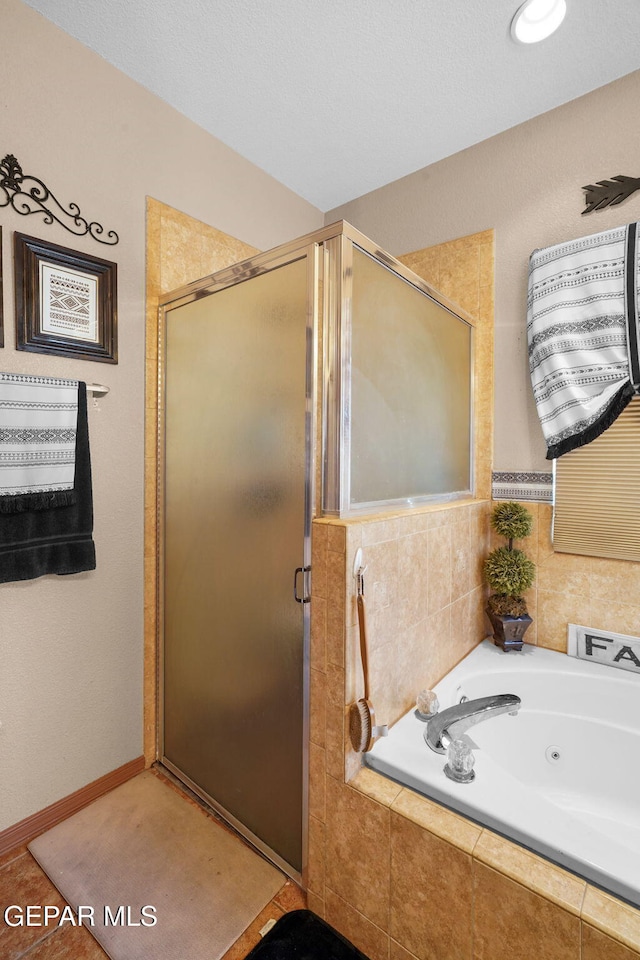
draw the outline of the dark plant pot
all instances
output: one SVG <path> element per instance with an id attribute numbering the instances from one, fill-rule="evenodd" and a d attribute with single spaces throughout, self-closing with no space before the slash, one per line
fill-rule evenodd
<path id="1" fill-rule="evenodd" d="M 507 616 L 500 616 L 487 609 L 487 614 L 493 627 L 493 631 L 494 643 L 506 651 L 522 649 L 524 635 L 529 626 L 532 622 L 532 618 L 527 614 L 519 617 Z"/>

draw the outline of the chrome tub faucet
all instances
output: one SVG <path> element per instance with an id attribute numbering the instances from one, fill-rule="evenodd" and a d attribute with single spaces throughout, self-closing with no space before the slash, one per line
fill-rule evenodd
<path id="1" fill-rule="evenodd" d="M 500 694 L 465 701 L 443 710 L 428 720 L 424 738 L 430 749 L 439 754 L 445 754 L 450 743 L 458 739 L 471 727 L 481 722 L 506 713 L 516 715 L 521 704 L 521 698 L 513 694 Z"/>

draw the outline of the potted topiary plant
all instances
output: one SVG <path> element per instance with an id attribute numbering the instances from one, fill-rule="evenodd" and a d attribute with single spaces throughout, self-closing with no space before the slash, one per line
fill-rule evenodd
<path id="1" fill-rule="evenodd" d="M 496 548 L 488 556 L 484 565 L 485 576 L 492 593 L 488 600 L 487 613 L 494 629 L 494 642 L 505 650 L 521 650 L 525 631 L 533 620 L 529 615 L 523 593 L 532 586 L 535 576 L 535 565 L 523 551 L 513 547 L 513 541 L 525 538 L 532 532 L 532 515 L 522 504 L 510 501 L 497 504 L 492 512 L 491 523 L 496 532 L 507 540 L 507 545 Z"/>

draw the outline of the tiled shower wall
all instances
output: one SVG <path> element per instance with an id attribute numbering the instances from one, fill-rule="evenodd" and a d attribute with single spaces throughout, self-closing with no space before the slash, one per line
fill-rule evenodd
<path id="1" fill-rule="evenodd" d="M 365 894 L 368 886 L 376 887 L 376 862 L 355 867 L 331 856 L 333 831 L 337 828 L 336 812 L 352 793 L 343 781 L 358 773 L 361 758 L 352 752 L 348 741 L 345 705 L 362 695 L 353 563 L 357 548 L 362 546 L 370 656 L 371 695 L 378 721 L 392 723 L 411 706 L 419 689 L 431 686 L 485 636 L 481 566 L 488 542 L 487 502 L 472 501 L 377 519 L 352 521 L 316 520 L 312 527 L 311 690 L 309 906 L 344 930 L 342 912 L 353 910 L 386 931 L 388 903 L 388 863 L 380 866 L 379 882 L 387 886 L 378 908 L 370 908 L 376 897 Z M 355 842 L 367 824 L 355 827 L 352 817 L 346 817 L 343 830 L 357 832 L 348 842 Z"/>
<path id="2" fill-rule="evenodd" d="M 327 752 L 326 759 L 331 775 L 344 778 L 345 766 L 343 717 L 345 704 L 363 695 L 353 569 L 356 550 L 362 548 L 368 640 L 370 656 L 370 688 L 378 722 L 392 724 L 414 703 L 419 689 L 431 687 L 487 634 L 483 611 L 482 563 L 488 544 L 487 502 L 474 501 L 366 521 L 316 520 L 313 525 L 311 638 L 311 743 Z M 347 777 L 361 766 L 358 756 L 346 752 Z M 341 717 L 333 714 L 329 708 L 339 708 Z"/>
<path id="3" fill-rule="evenodd" d="M 494 234 L 489 230 L 401 256 L 400 260 L 442 294 L 462 306 L 474 327 L 474 484 L 477 500 L 376 519 L 338 524 L 315 522 L 313 540 L 313 637 L 326 630 L 326 649 L 317 661 L 317 644 L 312 645 L 311 666 L 315 682 L 312 686 L 312 743 L 327 736 L 342 756 L 344 732 L 331 724 L 323 730 L 324 693 L 343 707 L 361 689 L 361 674 L 352 640 L 357 637 L 352 560 L 359 545 L 364 550 L 366 604 L 371 648 L 371 682 L 379 722 L 391 723 L 403 714 L 421 686 L 430 686 L 468 652 L 486 633 L 482 611 L 482 563 L 487 550 L 487 513 L 491 487 L 493 402 Z M 347 757 L 348 771 L 356 768 L 359 758 Z M 350 582 L 345 583 L 345 555 Z M 325 570 L 323 559 L 325 547 L 329 559 Z"/>

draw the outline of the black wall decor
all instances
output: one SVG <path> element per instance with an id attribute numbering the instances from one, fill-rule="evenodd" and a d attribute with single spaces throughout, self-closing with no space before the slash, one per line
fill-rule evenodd
<path id="1" fill-rule="evenodd" d="M 7 154 L 0 163 L 0 207 L 10 206 L 20 215 L 42 214 L 44 223 L 52 224 L 54 220 L 76 236 L 90 235 L 94 239 L 102 244 L 114 245 L 119 242 L 118 234 L 111 229 L 104 237 L 104 227 L 96 221 L 89 222 L 81 215 L 79 206 L 71 201 L 66 209 L 46 185 L 39 178 L 23 173 L 20 163 L 13 154 Z"/>
<path id="2" fill-rule="evenodd" d="M 16 308 L 16 349 L 117 364 L 117 263 L 14 232 L 14 261 Z"/>
<path id="3" fill-rule="evenodd" d="M 640 178 L 634 178 L 623 175 L 619 175 L 607 180 L 599 181 L 595 184 L 590 184 L 583 187 L 586 193 L 585 198 L 586 208 L 582 211 L 583 215 L 612 205 L 616 205 L 627 199 L 636 191 L 640 189 Z"/>

